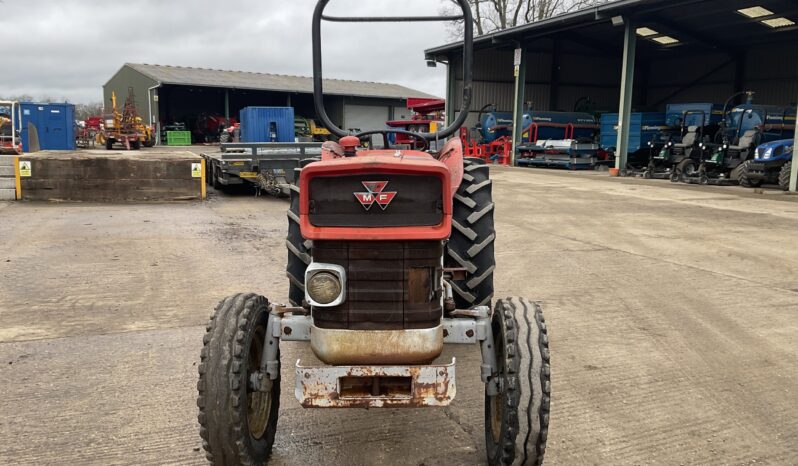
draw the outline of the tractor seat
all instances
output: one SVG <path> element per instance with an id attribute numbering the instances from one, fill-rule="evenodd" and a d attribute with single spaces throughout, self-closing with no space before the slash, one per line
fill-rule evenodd
<path id="1" fill-rule="evenodd" d="M 674 145 L 677 147 L 690 147 L 694 145 L 697 139 L 697 134 L 698 126 L 689 126 L 687 134 L 684 135 L 681 142 Z"/>
<path id="2" fill-rule="evenodd" d="M 758 135 L 758 130 L 752 129 L 754 130 L 747 130 L 739 139 L 738 144 L 729 147 L 733 149 L 742 150 L 747 149 L 754 145 L 756 139 Z"/>

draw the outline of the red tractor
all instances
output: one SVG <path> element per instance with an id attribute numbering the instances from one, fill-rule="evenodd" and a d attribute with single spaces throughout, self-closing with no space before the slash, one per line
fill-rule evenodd
<path id="1" fill-rule="evenodd" d="M 479 345 L 485 400 L 485 433 L 488 464 L 541 464 L 544 455 L 549 421 L 550 373 L 547 329 L 539 305 L 522 298 L 494 299 L 494 206 L 488 166 L 482 161 L 464 158 L 460 139 L 450 138 L 439 151 L 428 150 L 429 141 L 444 140 L 455 134 L 468 115 L 472 90 L 473 26 L 468 0 L 459 0 L 464 28 L 464 74 L 463 107 L 453 124 L 435 133 L 416 133 L 394 128 L 350 135 L 330 122 L 322 97 L 321 21 L 375 21 L 371 18 L 345 18 L 321 16 L 329 0 L 319 0 L 313 17 L 312 32 L 315 107 L 320 121 L 341 141 L 324 143 L 320 159 L 305 160 L 295 172 L 288 212 L 287 263 L 290 305 L 276 304 L 255 293 L 236 294 L 220 301 L 206 329 L 199 368 L 198 397 L 200 431 L 207 457 L 213 464 L 265 464 L 275 441 L 282 381 L 280 346 L 281 341 L 306 341 L 323 365 L 312 366 L 296 361 L 293 392 L 304 408 L 442 407 L 450 404 L 456 395 L 455 361 L 438 361 L 445 343 Z M 389 134 L 404 134 L 418 142 L 416 150 L 390 147 Z M 361 141 L 381 134 L 386 148 L 377 150 L 360 150 Z M 426 18 L 375 18 L 380 21 L 431 20 Z"/>

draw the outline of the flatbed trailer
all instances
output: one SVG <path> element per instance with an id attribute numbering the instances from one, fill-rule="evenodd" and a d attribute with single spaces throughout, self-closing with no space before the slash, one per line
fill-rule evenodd
<path id="1" fill-rule="evenodd" d="M 290 185 L 294 179 L 294 169 L 299 167 L 302 160 L 320 156 L 322 143 L 311 142 L 289 143 L 280 143 L 263 142 L 259 143 L 220 143 L 220 152 L 206 153 L 200 154 L 206 160 L 206 181 L 215 188 L 227 186 L 251 184 L 260 192 L 264 191 L 272 195 L 289 195 Z"/>

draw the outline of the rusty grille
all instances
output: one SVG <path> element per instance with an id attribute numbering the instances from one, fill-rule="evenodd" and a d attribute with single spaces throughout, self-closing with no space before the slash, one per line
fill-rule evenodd
<path id="1" fill-rule="evenodd" d="M 314 324 L 322 328 L 372 330 L 419 329 L 436 327 L 440 324 L 441 312 L 439 281 L 441 270 L 442 243 L 437 241 L 391 242 L 340 242 L 316 241 L 312 251 L 314 261 L 341 265 L 347 272 L 347 298 L 341 305 L 330 308 L 313 308 Z"/>

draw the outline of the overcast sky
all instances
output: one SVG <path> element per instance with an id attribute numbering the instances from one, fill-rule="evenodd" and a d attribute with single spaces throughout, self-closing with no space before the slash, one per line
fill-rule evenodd
<path id="1" fill-rule="evenodd" d="M 36 98 L 51 97 L 82 104 L 102 100 L 102 85 L 126 62 L 199 67 L 311 76 L 310 26 L 315 0 L 238 0 L 231 2 L 200 0 L 128 0 L 124 1 L 58 0 L 0 0 L 0 96 L 32 95 Z M 445 67 L 427 68 L 423 54 L 424 49 L 448 42 L 448 31 L 442 23 L 366 24 L 326 23 L 322 32 L 325 77 L 397 83 L 442 97 L 445 89 Z M 438 15 L 443 0 L 332 0 L 325 13 L 340 15 Z"/>

